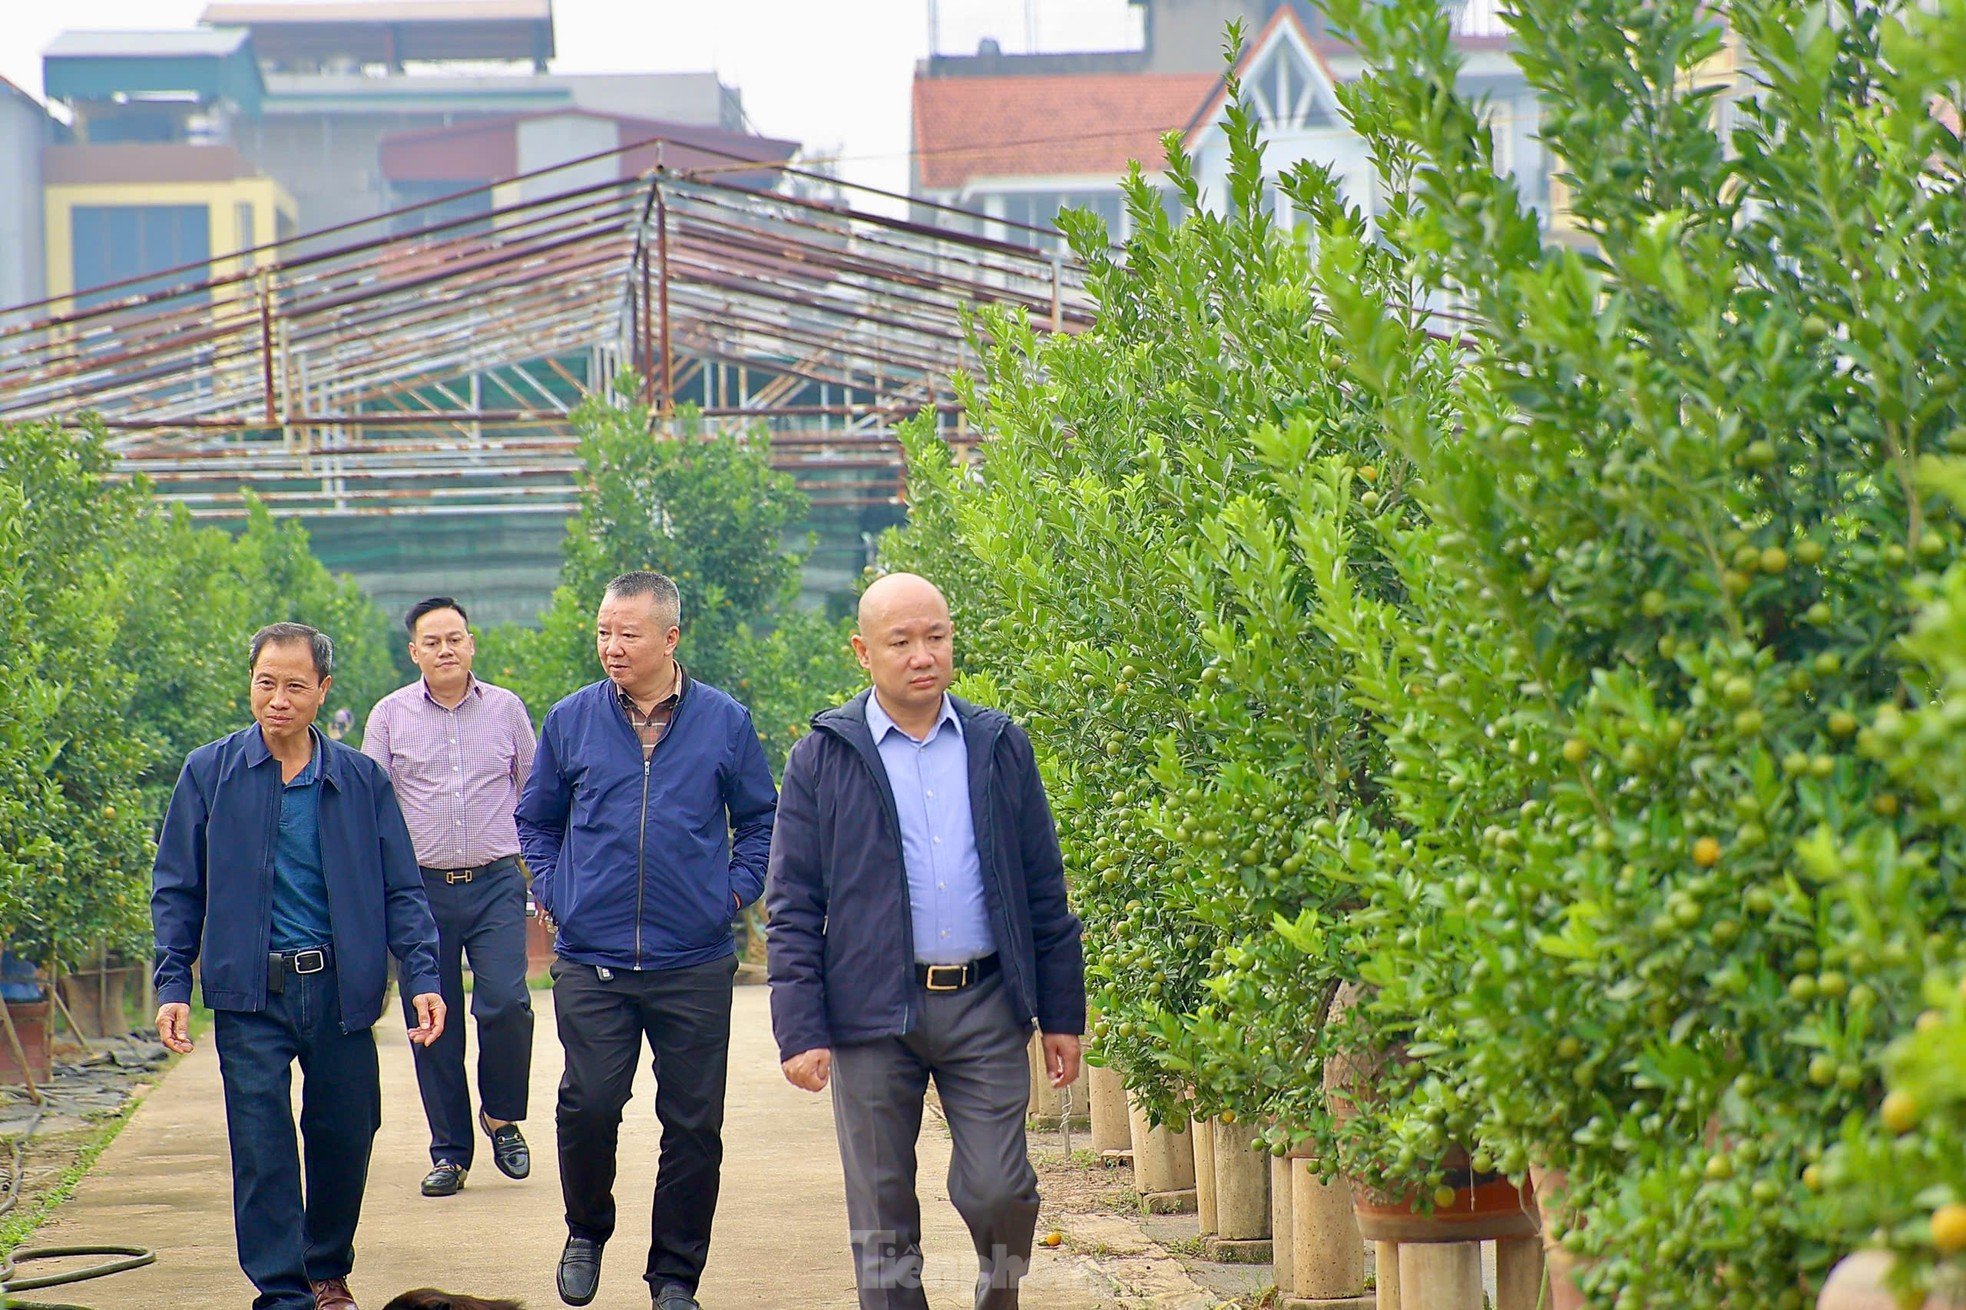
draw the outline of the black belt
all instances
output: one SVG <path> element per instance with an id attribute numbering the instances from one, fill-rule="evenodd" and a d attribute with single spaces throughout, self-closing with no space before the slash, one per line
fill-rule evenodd
<path id="1" fill-rule="evenodd" d="M 332 946 L 289 952 L 270 952 L 268 958 L 268 991 L 273 994 L 283 993 L 287 975 L 310 976 L 332 970 L 336 963 Z"/>
<path id="2" fill-rule="evenodd" d="M 464 868 L 445 869 L 428 866 L 420 866 L 422 872 L 426 878 L 440 878 L 447 884 L 470 883 L 478 876 L 499 872 L 516 864 L 517 856 L 505 856 L 482 865 Z"/>
<path id="3" fill-rule="evenodd" d="M 915 964 L 917 982 L 931 992 L 954 992 L 977 984 L 998 972 L 999 958 L 995 953 L 977 960 L 956 964 Z"/>

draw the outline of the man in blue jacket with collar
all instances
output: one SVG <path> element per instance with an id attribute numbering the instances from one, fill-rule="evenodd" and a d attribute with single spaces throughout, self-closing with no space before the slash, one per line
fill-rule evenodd
<path id="1" fill-rule="evenodd" d="M 537 904 L 558 926 L 553 996 L 566 1067 L 555 1113 L 568 1236 L 557 1274 L 557 1291 L 569 1305 L 586 1305 L 597 1295 L 602 1249 L 615 1228 L 614 1184 L 619 1126 L 645 1038 L 652 1051 L 656 1077 L 655 1109 L 662 1131 L 646 1278 L 656 1310 L 699 1310 L 694 1295 L 706 1262 L 719 1187 L 735 951 L 731 919 L 761 894 L 777 794 L 749 711 L 725 693 L 691 677 L 675 658 L 682 602 L 672 579 L 639 570 L 617 577 L 606 589 L 597 615 L 597 651 L 607 677 L 563 699 L 549 711 L 515 817 Z"/>
<path id="2" fill-rule="evenodd" d="M 322 735 L 312 726 L 331 685 L 332 646 L 327 636 L 304 624 L 278 623 L 259 630 L 250 643 L 252 726 L 191 752 L 178 779 L 159 838 L 152 901 L 159 1036 L 171 1050 L 188 1054 L 192 965 L 200 965 L 204 998 L 214 1015 L 233 1172 L 235 1230 L 241 1266 L 257 1290 L 254 1310 L 356 1310 L 347 1282 L 380 1104 L 378 1058 L 372 1028 L 383 1012 L 387 952 L 396 956 L 418 1020 L 409 1040 L 427 1046 L 441 1035 L 446 1017 L 439 986 L 435 927 L 407 829 L 387 775 L 365 756 Z M 290 1089 L 293 1064 L 303 1069 L 302 1153 L 296 1148 Z"/>
<path id="3" fill-rule="evenodd" d="M 815 1092 L 831 1083 L 861 1310 L 925 1310 L 915 1158 L 926 1086 L 933 1077 L 954 1143 L 948 1186 L 979 1256 L 977 1310 L 1014 1310 L 1031 1251 L 1040 1198 L 1024 1139 L 1030 1080 L 1025 1048 L 1035 1025 L 1054 1087 L 1077 1079 L 1085 1012 L 1081 924 L 1069 908 L 1058 839 L 1028 738 L 1008 717 L 951 696 L 953 626 L 942 593 L 918 575 L 896 574 L 878 580 L 863 594 L 853 647 L 874 686 L 846 705 L 820 714 L 788 759 L 771 851 L 768 956 L 774 1030 L 788 1081 Z"/>

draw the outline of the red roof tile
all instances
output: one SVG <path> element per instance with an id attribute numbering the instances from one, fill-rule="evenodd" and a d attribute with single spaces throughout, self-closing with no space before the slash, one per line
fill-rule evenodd
<path id="1" fill-rule="evenodd" d="M 976 176 L 1120 175 L 1135 158 L 1152 169 L 1163 157 L 1160 136 L 1169 131 L 1184 131 L 1220 79 L 1210 73 L 1122 73 L 1027 76 L 916 78 L 913 89 L 913 143 L 916 184 L 919 189 L 956 190 Z"/>

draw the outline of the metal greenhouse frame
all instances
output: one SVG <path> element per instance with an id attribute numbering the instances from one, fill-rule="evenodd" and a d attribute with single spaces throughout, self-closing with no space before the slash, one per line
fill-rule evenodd
<path id="1" fill-rule="evenodd" d="M 665 143 L 639 142 L 495 184 L 152 276 L 0 312 L 0 420 L 98 415 L 123 466 L 203 518 L 241 515 L 248 489 L 282 512 L 327 516 L 403 513 L 567 513 L 578 463 L 569 411 L 631 368 L 663 433 L 681 405 L 693 405 L 709 424 L 768 429 L 776 462 L 794 472 L 816 505 L 863 505 L 900 499 L 900 460 L 892 423 L 925 409 L 962 435 L 951 375 L 973 363 L 966 318 L 989 305 L 1021 310 L 1040 331 L 1080 331 L 1092 318 L 1082 270 L 1046 231 L 913 201 L 948 224 L 904 220 L 792 193 L 820 180 L 857 200 L 906 198 L 752 160 L 574 184 L 615 155 Z M 465 218 L 444 207 L 487 191 L 498 202 Z M 983 235 L 986 223 L 1031 244 Z"/>

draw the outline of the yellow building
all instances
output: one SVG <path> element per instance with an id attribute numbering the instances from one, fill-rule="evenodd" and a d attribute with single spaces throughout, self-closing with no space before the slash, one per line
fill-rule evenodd
<path id="1" fill-rule="evenodd" d="M 291 234 L 297 225 L 294 201 L 274 180 L 259 173 L 231 146 L 178 143 L 55 146 L 46 153 L 44 177 L 48 294 L 58 297 L 75 296 L 80 304 L 122 298 L 165 286 L 208 279 L 222 284 L 210 294 L 222 303 L 242 294 L 239 284 L 227 281 L 247 272 L 252 261 L 240 254 Z"/>
<path id="2" fill-rule="evenodd" d="M 49 148 L 43 160 L 47 292 L 69 306 L 120 300 L 169 286 L 210 281 L 218 284 L 198 297 L 222 303 L 245 293 L 227 280 L 250 271 L 238 252 L 287 236 L 297 224 L 294 203 L 278 184 L 255 168 L 232 144 L 233 128 L 259 114 L 265 91 L 248 32 L 238 29 L 194 29 L 185 32 L 65 32 L 44 53 L 43 74 L 49 96 L 70 108 L 77 144 Z"/>

